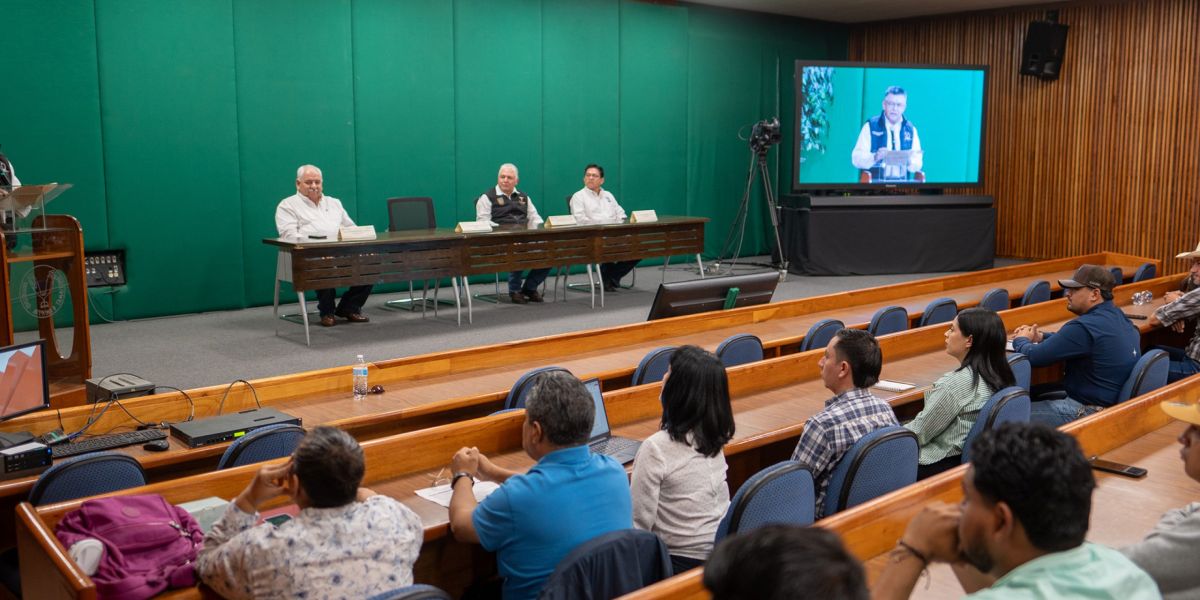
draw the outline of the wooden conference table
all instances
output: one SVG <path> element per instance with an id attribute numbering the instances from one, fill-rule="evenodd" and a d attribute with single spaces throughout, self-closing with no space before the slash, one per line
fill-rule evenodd
<path id="1" fill-rule="evenodd" d="M 1179 456 L 1176 438 L 1187 425 L 1169 418 L 1158 406 L 1164 400 L 1200 402 L 1200 377 L 1192 377 L 1061 427 L 1077 438 L 1087 456 L 1097 455 L 1110 460 L 1148 469 L 1147 476 L 1138 480 L 1093 470 L 1096 480 L 1088 540 L 1118 548 L 1142 540 L 1166 511 L 1186 505 L 1200 497 L 1200 485 L 1186 476 Z M 966 470 L 965 465 L 819 521 L 817 525 L 837 532 L 852 553 L 865 562 L 869 577 L 873 582 L 887 565 L 887 555 L 913 515 L 932 502 L 956 503 L 961 500 L 961 479 Z M 702 570 L 695 569 L 626 596 L 627 600 L 706 600 L 710 597 L 701 582 Z M 960 598 L 965 594 L 949 567 L 941 563 L 930 568 L 931 578 L 919 582 L 912 597 L 920 600 Z"/>
<path id="2" fill-rule="evenodd" d="M 333 424 L 348 430 L 361 441 L 486 415 L 499 409 L 511 385 L 525 371 L 552 364 L 567 368 L 582 378 L 599 377 L 606 391 L 626 387 L 637 363 L 647 351 L 663 345 L 696 344 L 713 350 L 721 340 L 738 333 L 752 333 L 762 338 L 770 356 L 794 353 L 809 326 L 823 318 L 839 318 L 852 327 L 865 327 L 874 311 L 891 304 L 906 306 L 915 319 L 928 301 L 946 295 L 957 299 L 961 308 L 974 305 L 988 288 L 1005 287 L 1018 298 L 1030 281 L 1068 277 L 1082 263 L 1133 265 L 1142 258 L 1102 253 L 1016 266 L 731 310 L 378 362 L 370 365 L 370 380 L 390 390 L 357 402 L 350 395 L 350 368 L 343 367 L 263 379 L 252 382 L 263 404 L 301 417 L 306 425 Z M 190 390 L 191 404 L 178 392 L 121 401 L 125 411 L 112 406 L 97 419 L 90 432 L 99 433 L 131 429 L 136 425 L 130 414 L 145 422 L 181 421 L 193 413 L 197 418 L 215 415 L 227 385 Z M 213 470 L 227 444 L 190 448 L 171 438 L 171 451 L 151 454 L 136 446 L 118 450 L 136 456 L 152 481 Z M 74 407 L 60 411 L 30 414 L 0 424 L 0 431 L 30 431 L 37 435 L 61 427 L 68 432 L 78 430 L 97 412 L 93 407 Z M 11 514 L 11 506 L 27 495 L 36 477 L 30 476 L 0 481 L 0 514 Z M 239 385 L 225 399 L 226 412 L 255 407 L 255 396 Z M 12 538 L 11 520 L 0 517 L 0 546 Z M 1138 289 L 1168 289 L 1174 282 L 1159 287 L 1127 286 Z M 940 332 L 934 336 L 935 350 L 940 353 Z"/>
<path id="3" fill-rule="evenodd" d="M 453 542 L 448 535 L 447 510 L 415 496 L 415 490 L 430 486 L 453 452 L 463 446 L 476 446 L 503 467 L 522 469 L 533 463 L 520 449 L 521 412 L 499 414 L 363 442 L 368 467 L 364 485 L 403 501 L 421 517 L 425 527 L 425 543 L 416 567 L 416 580 L 456 592 L 474 578 L 492 573 L 495 567 L 491 555 L 477 547 Z M 756 471 L 788 456 L 801 432 L 805 420 L 820 409 L 829 394 L 820 382 L 817 365 L 821 351 L 811 351 L 770 359 L 728 370 L 738 433 L 725 450 L 730 467 L 728 481 L 733 490 Z M 89 585 L 51 537 L 51 529 L 63 513 L 79 505 L 78 501 L 35 508 L 23 502 L 18 511 L 18 544 L 20 549 L 23 581 L 38 581 L 38 597 L 82 597 Z M 876 391 L 900 409 L 919 406 L 922 390 L 957 364 L 944 351 L 944 323 L 880 338 L 884 356 L 883 378 L 912 382 L 917 388 L 899 395 Z M 654 383 L 605 393 L 606 408 L 616 435 L 643 439 L 658 429 L 660 384 Z M 251 479 L 259 466 L 249 466 L 148 485 L 121 493 L 160 493 L 176 503 L 212 496 L 233 498 Z M 1003 312 L 1007 328 L 1030 322 L 1038 322 L 1051 331 L 1070 317 L 1062 300 Z M 1140 285 L 1157 293 L 1174 284 L 1175 278 L 1163 278 Z M 1127 306 L 1132 289 L 1117 290 L 1118 302 Z M 1149 313 L 1151 306 L 1124 307 L 1128 312 Z"/>
<path id="4" fill-rule="evenodd" d="M 265 238 L 262 243 L 279 248 L 280 263 L 276 281 L 275 306 L 278 311 L 280 279 L 291 282 L 301 305 L 307 343 L 308 322 L 303 291 L 362 285 L 449 278 L 454 282 L 455 302 L 459 309 L 457 278 L 474 275 L 581 264 L 595 264 L 681 255 L 700 255 L 703 251 L 705 218 L 665 216 L 653 222 L 529 229 L 522 226 L 504 227 L 485 233 L 460 233 L 450 229 L 430 229 L 381 232 L 374 240 L 344 241 L 299 240 L 284 238 Z M 471 320 L 470 293 L 467 288 L 468 315 Z"/>

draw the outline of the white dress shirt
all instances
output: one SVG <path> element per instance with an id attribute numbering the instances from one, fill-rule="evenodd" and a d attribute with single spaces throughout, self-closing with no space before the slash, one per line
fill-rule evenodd
<path id="1" fill-rule="evenodd" d="M 481 194 L 476 203 L 476 221 L 483 222 L 491 222 L 491 202 L 486 194 Z M 527 202 L 527 228 L 534 229 L 544 221 L 538 213 L 531 198 L 526 194 Z M 497 185 L 494 192 L 499 196 L 509 197 L 509 194 L 504 194 Z M 519 191 L 514 187 L 514 194 Z"/>
<path id="2" fill-rule="evenodd" d="M 602 188 L 598 194 L 586 187 L 573 194 L 570 200 L 571 213 L 579 224 L 598 224 L 621 223 L 626 217 L 626 213 L 617 202 L 612 194 Z"/>
<path id="3" fill-rule="evenodd" d="M 279 238 L 296 238 L 313 235 L 335 238 L 340 227 L 351 227 L 355 225 L 337 198 L 323 195 L 319 203 L 315 203 L 305 196 L 298 193 L 281 200 L 277 208 L 275 218 Z"/>

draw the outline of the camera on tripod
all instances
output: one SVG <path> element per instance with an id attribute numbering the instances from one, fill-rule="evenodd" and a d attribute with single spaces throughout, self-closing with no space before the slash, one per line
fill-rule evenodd
<path id="1" fill-rule="evenodd" d="M 772 145 L 780 143 L 782 138 L 779 120 L 776 116 L 769 120 L 761 120 L 753 125 L 749 141 L 751 149 L 757 151 L 764 151 Z"/>

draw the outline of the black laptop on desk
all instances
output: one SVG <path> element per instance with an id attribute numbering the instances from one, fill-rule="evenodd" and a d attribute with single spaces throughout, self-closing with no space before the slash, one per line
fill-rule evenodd
<path id="1" fill-rule="evenodd" d="M 592 452 L 609 456 L 623 465 L 632 461 L 641 445 L 640 441 L 622 437 L 612 436 L 598 379 L 593 378 L 583 382 L 591 396 L 595 407 L 595 413 L 592 431 L 589 440 L 589 447 Z"/>

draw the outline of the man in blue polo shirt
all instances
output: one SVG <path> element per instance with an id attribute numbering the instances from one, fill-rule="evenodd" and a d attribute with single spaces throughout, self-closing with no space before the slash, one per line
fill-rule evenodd
<path id="1" fill-rule="evenodd" d="M 592 454 L 587 446 L 595 411 L 589 392 L 578 379 L 563 371 L 541 374 L 526 400 L 526 416 L 522 429 L 522 447 L 538 463 L 522 474 L 498 467 L 474 448 L 462 448 L 454 455 L 450 523 L 456 540 L 481 544 L 485 549 L 496 552 L 500 574 L 505 578 L 503 593 L 505 600 L 534 599 L 561 559 L 579 544 L 610 531 L 632 528 L 632 507 L 627 474 L 622 466 L 607 456 Z M 503 484 L 482 502 L 477 505 L 472 489 L 474 478 Z"/>
<path id="2" fill-rule="evenodd" d="M 1013 347 L 1015 351 L 1027 355 L 1033 368 L 1065 361 L 1065 377 L 1061 384 L 1034 387 L 1031 391 L 1035 401 L 1032 405 L 1031 420 L 1056 427 L 1116 403 L 1118 395 L 1140 355 L 1140 334 L 1113 302 L 1112 290 L 1114 282 L 1111 272 L 1104 267 L 1086 264 L 1079 267 L 1071 279 L 1059 280 L 1069 311 L 1079 316 L 1063 325 L 1056 333 L 1040 332 L 1036 324 L 1019 326 L 1014 332 Z"/>

